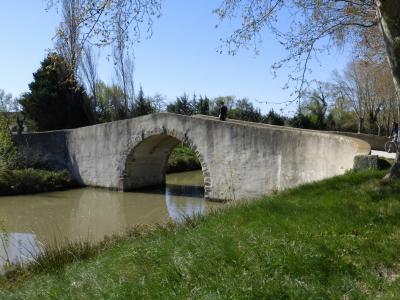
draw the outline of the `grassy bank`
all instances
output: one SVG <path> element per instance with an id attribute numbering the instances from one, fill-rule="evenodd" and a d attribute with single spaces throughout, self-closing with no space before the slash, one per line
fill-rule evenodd
<path id="1" fill-rule="evenodd" d="M 172 173 L 188 171 L 201 169 L 201 165 L 194 151 L 190 148 L 184 145 L 180 144 L 172 150 L 168 161 L 167 168 L 167 173 Z"/>
<path id="2" fill-rule="evenodd" d="M 75 187 L 76 183 L 71 178 L 68 172 L 64 171 L 56 172 L 44 170 L 32 169 L 5 170 L 0 170 L 0 195 L 26 194 L 33 193 L 53 191 L 58 189 Z"/>
<path id="3" fill-rule="evenodd" d="M 358 173 L 353 173 L 301 187 L 246 204 L 240 204 L 181 225 L 171 225 L 146 232 L 136 231 L 98 250 L 91 258 L 66 264 L 61 264 L 49 272 L 33 274 L 35 270 L 28 271 L 13 281 L 5 278 L 0 279 L 0 299 L 261 299 L 286 299 L 325 298 L 338 299 L 373 298 L 396 299 L 400 296 L 400 182 L 381 182 L 385 171 L 365 171 Z"/>

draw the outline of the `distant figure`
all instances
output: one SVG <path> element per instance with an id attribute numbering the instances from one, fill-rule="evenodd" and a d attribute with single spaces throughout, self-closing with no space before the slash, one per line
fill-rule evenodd
<path id="1" fill-rule="evenodd" d="M 390 134 L 390 138 L 393 137 L 393 141 L 396 142 L 397 142 L 398 136 L 398 128 L 399 130 L 398 123 L 394 121 L 393 120 L 391 129 Z"/>
<path id="2" fill-rule="evenodd" d="M 225 106 L 223 100 L 220 104 L 219 113 L 219 118 L 221 121 L 225 121 L 227 117 L 227 106 Z"/>

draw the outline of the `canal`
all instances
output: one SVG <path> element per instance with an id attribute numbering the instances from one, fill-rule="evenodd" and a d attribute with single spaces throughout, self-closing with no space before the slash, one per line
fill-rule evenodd
<path id="1" fill-rule="evenodd" d="M 89 240 L 95 242 L 101 241 L 105 236 L 123 232 L 127 229 L 139 224 L 149 224 L 164 223 L 168 221 L 181 222 L 185 216 L 205 213 L 212 208 L 221 206 L 219 204 L 205 201 L 203 176 L 201 171 L 193 171 L 166 175 L 166 187 L 155 187 L 132 192 L 122 192 L 91 188 L 85 188 L 63 191 L 30 195 L 0 197 L 0 232 L 0 261 L 0 270 L 7 261 L 16 262 L 25 262 L 31 260 L 33 255 L 38 255 L 43 244 L 54 243 L 61 244 L 66 241 Z"/>

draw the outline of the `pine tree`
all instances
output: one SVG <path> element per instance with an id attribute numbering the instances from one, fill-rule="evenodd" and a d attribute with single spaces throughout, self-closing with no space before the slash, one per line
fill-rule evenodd
<path id="1" fill-rule="evenodd" d="M 69 68 L 64 58 L 55 53 L 50 53 L 41 64 L 41 67 L 33 74 L 34 80 L 29 85 L 30 92 L 24 94 L 20 102 L 23 109 L 23 113 L 29 118 L 34 121 L 39 131 L 75 128 L 90 125 L 89 100 L 83 87 L 79 85 L 72 72 Z"/>

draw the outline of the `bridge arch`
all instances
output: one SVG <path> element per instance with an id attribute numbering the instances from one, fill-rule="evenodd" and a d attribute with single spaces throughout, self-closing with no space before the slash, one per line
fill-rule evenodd
<path id="1" fill-rule="evenodd" d="M 128 148 L 127 152 L 123 158 L 123 170 L 120 176 L 120 189 L 124 191 L 145 187 L 164 184 L 168 159 L 174 147 L 180 143 L 188 145 L 195 153 L 201 165 L 204 181 L 204 194 L 206 199 L 208 199 L 212 189 L 211 178 L 208 167 L 203 154 L 199 152 L 197 145 L 187 134 L 174 130 L 168 130 L 164 128 L 155 128 L 151 130 L 143 130 L 130 138 L 131 144 Z"/>

